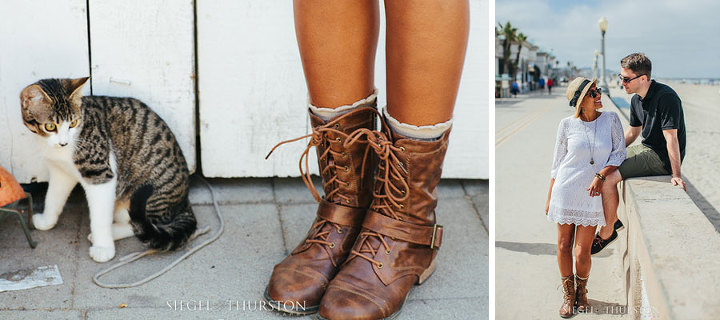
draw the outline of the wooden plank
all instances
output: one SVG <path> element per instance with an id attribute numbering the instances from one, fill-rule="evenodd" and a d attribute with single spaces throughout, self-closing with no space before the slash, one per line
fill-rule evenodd
<path id="1" fill-rule="evenodd" d="M 489 36 L 488 29 L 490 16 L 488 0 L 472 0 L 470 4 L 471 21 L 468 48 L 465 63 L 454 114 L 455 119 L 453 131 L 444 168 L 443 177 L 448 178 L 472 178 L 489 179 L 489 161 L 490 157 L 489 136 L 489 108 L 495 106 L 488 103 L 490 96 L 490 85 L 488 75 L 493 71 L 489 69 L 490 50 L 488 50 Z"/>
<path id="2" fill-rule="evenodd" d="M 199 101 L 203 172 L 207 177 L 243 177 L 298 176 L 297 160 L 306 143 L 301 141 L 280 147 L 269 160 L 264 160 L 265 155 L 279 141 L 302 136 L 308 131 L 306 108 L 307 94 L 295 37 L 291 2 L 282 1 L 230 1 L 198 0 L 197 4 L 198 28 Z"/>
<path id="3" fill-rule="evenodd" d="M 195 142 L 194 33 L 193 1 L 147 1 L 135 0 L 111 1 L 89 0 L 90 22 L 90 34 L 93 95 L 128 96 L 138 98 L 146 103 L 166 121 L 174 133 L 183 151 L 191 171 L 195 171 L 196 161 Z"/>
<path id="4" fill-rule="evenodd" d="M 42 0 L 34 1 L 12 0 L 3 0 L 0 6 L 0 71 L 0 164 L 7 169 L 22 183 L 28 183 L 34 181 L 47 181 L 47 171 L 37 151 L 35 137 L 22 123 L 19 100 L 20 91 L 26 86 L 40 79 L 48 78 L 80 77 L 89 75 L 86 0 Z"/>
<path id="5" fill-rule="evenodd" d="M 198 44 L 201 136 L 203 171 L 209 177 L 237 177 L 298 176 L 297 160 L 305 146 L 303 141 L 281 147 L 268 161 L 264 160 L 265 155 L 276 142 L 307 134 L 308 128 L 305 105 L 307 94 L 294 32 L 292 4 L 280 1 L 222 1 L 198 0 Z M 447 178 L 489 178 L 488 137 L 488 58 L 488 1 L 471 1 L 472 19 L 469 49 L 455 113 L 455 124 L 443 174 Z M 384 37 L 381 32 L 376 64 L 376 84 L 380 91 L 379 105 L 385 105 L 385 66 Z M 380 30 L 384 30 L 384 13 L 381 25 Z"/>

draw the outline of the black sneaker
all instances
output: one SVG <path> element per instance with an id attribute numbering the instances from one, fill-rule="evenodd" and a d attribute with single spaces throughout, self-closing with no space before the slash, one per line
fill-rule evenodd
<path id="1" fill-rule="evenodd" d="M 614 224 L 614 230 L 617 231 L 622 231 L 624 228 L 624 226 L 622 222 L 618 219 Z"/>
<path id="2" fill-rule="evenodd" d="M 611 236 L 607 239 L 603 239 L 598 235 L 600 234 L 596 234 L 594 239 L 593 242 L 591 250 L 591 255 L 595 255 L 601 251 L 607 246 L 613 242 L 617 237 L 618 236 L 617 231 L 614 230 Z"/>

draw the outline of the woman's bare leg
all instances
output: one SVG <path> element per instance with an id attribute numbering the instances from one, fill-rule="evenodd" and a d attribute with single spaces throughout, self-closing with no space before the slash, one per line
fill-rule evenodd
<path id="1" fill-rule="evenodd" d="M 379 12 L 377 0 L 294 0 L 295 28 L 304 72 L 312 104 L 319 107 L 330 108 L 351 104 L 370 95 L 374 89 L 374 64 L 378 38 L 379 20 Z"/>
<path id="2" fill-rule="evenodd" d="M 560 273 L 563 278 L 574 274 L 573 269 L 573 253 L 572 251 L 575 233 L 575 225 L 571 224 L 558 224 L 558 234 L 557 257 Z"/>
<path id="3" fill-rule="evenodd" d="M 459 84 L 467 46 L 469 27 L 469 5 L 467 0 L 385 0 L 387 22 L 387 50 L 387 90 L 388 112 L 394 118 L 401 122 L 417 126 L 437 124 L 451 119 Z"/>
<path id="4" fill-rule="evenodd" d="M 617 211 L 619 204 L 619 195 L 617 187 L 617 184 L 623 180 L 618 170 L 616 170 L 606 177 L 606 181 L 603 183 L 602 190 L 602 201 L 606 225 L 599 230 L 599 234 L 602 239 L 607 239 L 612 236 L 614 229 L 614 224 L 617 220 Z"/>
<path id="5" fill-rule="evenodd" d="M 596 226 L 577 226 L 575 247 L 576 269 L 576 273 L 578 277 L 587 278 L 589 275 L 591 267 L 591 249 L 596 229 Z"/>

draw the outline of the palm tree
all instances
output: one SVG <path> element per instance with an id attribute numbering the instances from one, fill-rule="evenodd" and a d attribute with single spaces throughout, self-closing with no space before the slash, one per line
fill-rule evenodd
<path id="1" fill-rule="evenodd" d="M 520 63 L 520 56 L 522 48 L 528 37 L 521 32 L 518 33 L 518 29 L 515 27 L 508 21 L 503 26 L 500 22 L 496 30 L 496 35 L 500 35 L 504 36 L 503 45 L 503 59 L 504 71 L 508 73 L 512 79 L 515 79 Z M 513 44 L 518 44 L 518 49 L 516 57 L 513 62 L 511 58 L 511 49 Z"/>
<path id="2" fill-rule="evenodd" d="M 510 58 L 511 52 L 511 48 L 512 44 L 516 41 L 517 35 L 517 28 L 513 27 L 509 21 L 503 26 L 500 22 L 496 30 L 496 35 L 500 35 L 504 36 L 503 45 L 503 57 L 504 71 L 510 74 L 514 75 L 513 64 Z"/>
<path id="3" fill-rule="evenodd" d="M 516 37 L 515 41 L 516 41 L 518 45 L 517 56 L 514 63 L 511 71 L 511 75 L 513 79 L 514 79 L 517 73 L 517 71 L 520 65 L 520 56 L 523 44 L 527 41 L 527 37 L 521 32 Z"/>

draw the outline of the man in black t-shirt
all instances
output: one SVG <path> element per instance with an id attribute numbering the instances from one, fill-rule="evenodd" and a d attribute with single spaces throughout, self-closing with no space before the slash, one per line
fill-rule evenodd
<path id="1" fill-rule="evenodd" d="M 626 92 L 634 95 L 631 100 L 630 126 L 625 133 L 625 143 L 630 146 L 640 134 L 643 139 L 641 144 L 627 148 L 627 158 L 618 168 L 606 177 L 601 176 L 596 179 L 605 180 L 602 187 L 603 203 L 605 214 L 606 226 L 602 227 L 595 238 L 591 252 L 593 254 L 597 253 L 618 237 L 616 232 L 624 227 L 617 217 L 617 209 L 619 201 L 617 184 L 624 179 L 641 176 L 672 175 L 670 182 L 674 185 L 679 185 L 686 190 L 685 183 L 681 176 L 681 164 L 685 154 L 685 145 L 686 141 L 684 117 L 680 98 L 672 88 L 651 79 L 651 62 L 644 54 L 635 53 L 622 58 L 620 80 Z"/>

